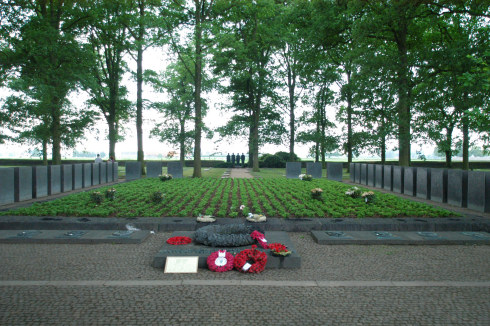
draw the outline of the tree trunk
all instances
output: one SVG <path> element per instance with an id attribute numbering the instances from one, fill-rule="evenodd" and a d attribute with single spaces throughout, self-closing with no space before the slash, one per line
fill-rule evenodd
<path id="1" fill-rule="evenodd" d="M 258 154 L 259 144 L 259 124 L 260 118 L 259 120 L 260 108 L 260 102 L 258 99 L 256 105 L 257 106 L 255 110 L 254 111 L 253 117 L 252 138 L 252 151 L 253 163 L 252 167 L 254 172 L 258 172 L 260 171 L 259 166 Z"/>
<path id="2" fill-rule="evenodd" d="M 48 139 L 44 138 L 42 142 L 42 155 L 43 165 L 48 165 L 47 151 L 48 149 Z"/>
<path id="3" fill-rule="evenodd" d="M 446 146 L 447 146 L 445 150 L 446 164 L 447 169 L 452 167 L 452 148 L 451 150 L 452 144 L 452 140 L 453 126 L 451 126 L 446 128 Z"/>
<path id="4" fill-rule="evenodd" d="M 52 137 L 52 165 L 61 165 L 61 104 L 59 99 L 55 98 L 52 102 L 52 123 L 51 127 Z"/>
<path id="5" fill-rule="evenodd" d="M 137 90 L 136 113 L 136 120 L 137 142 L 137 161 L 141 163 L 142 176 L 145 172 L 145 167 L 143 145 L 143 132 L 142 128 L 143 118 L 143 101 L 142 96 L 143 74 L 143 44 L 142 44 L 145 32 L 144 26 L 142 21 L 140 21 L 139 26 L 138 33 L 137 64 Z M 144 1 L 140 1 L 139 5 L 140 19 L 142 19 L 145 13 L 144 8 Z"/>
<path id="6" fill-rule="evenodd" d="M 290 130 L 290 142 L 289 147 L 290 161 L 294 157 L 295 137 L 295 84 L 295 80 L 296 76 L 294 74 L 291 70 L 291 67 L 288 63 L 288 86 L 289 92 L 290 120 L 289 124 Z"/>
<path id="7" fill-rule="evenodd" d="M 463 139 L 462 150 L 462 169 L 465 170 L 469 170 L 469 127 L 468 116 L 466 111 L 467 110 L 463 111 L 462 126 Z M 467 96 L 466 92 L 463 96 L 463 98 L 464 104 L 467 100 Z"/>
<path id="8" fill-rule="evenodd" d="M 386 161 L 386 119 L 384 109 L 384 107 L 381 113 L 381 126 L 379 134 L 381 135 L 380 144 L 380 148 L 381 164 L 384 165 Z"/>
<path id="9" fill-rule="evenodd" d="M 201 14 L 202 0 L 194 0 L 195 6 L 195 78 L 195 92 L 194 96 L 195 100 L 194 102 L 195 106 L 195 131 L 194 166 L 193 177 L 198 178 L 202 177 L 201 170 L 201 143 L 202 121 L 201 93 L 202 81 L 202 35 Z"/>
<path id="10" fill-rule="evenodd" d="M 347 167 L 348 165 L 348 170 L 350 173 L 350 162 L 351 164 L 353 159 L 352 146 L 353 137 L 352 132 L 352 93 L 350 89 L 350 80 L 351 72 L 350 70 L 346 70 L 347 80 L 347 87 L 348 85 L 347 92 L 347 150 L 348 162 Z"/>
<path id="11" fill-rule="evenodd" d="M 181 120 L 180 121 L 180 134 L 179 138 L 180 146 L 180 161 L 183 167 L 185 164 L 185 120 L 183 119 Z"/>
<path id="12" fill-rule="evenodd" d="M 113 121 L 108 121 L 109 136 L 108 134 L 109 142 L 109 157 L 113 157 L 115 160 L 115 150 L 117 131 L 116 132 L 115 122 Z"/>

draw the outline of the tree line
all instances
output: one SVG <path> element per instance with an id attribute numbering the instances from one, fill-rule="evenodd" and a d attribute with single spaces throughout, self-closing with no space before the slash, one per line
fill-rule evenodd
<path id="1" fill-rule="evenodd" d="M 201 177 L 201 140 L 203 135 L 213 133 L 202 122 L 208 108 L 206 96 L 212 89 L 229 97 L 220 108 L 234 113 L 232 118 L 214 131 L 222 137 L 248 137 L 249 164 L 258 171 L 260 145 L 288 142 L 290 158 L 295 158 L 295 143 L 312 144 L 311 151 L 317 161 L 324 161 L 327 152 L 340 148 L 346 153 L 349 163 L 362 150 L 368 149 L 379 154 L 384 164 L 388 141 L 397 140 L 400 166 L 410 166 L 411 145 L 416 141 L 432 142 L 444 153 L 448 167 L 457 148 L 462 148 L 463 167 L 467 169 L 472 134 L 487 150 L 490 145 L 490 124 L 489 95 L 490 87 L 489 6 L 487 1 L 383 0 L 373 1 L 351 0 L 92 0 L 0 0 L 0 86 L 9 88 L 11 95 L 1 100 L 0 127 L 11 131 L 0 135 L 0 142 L 9 140 L 41 145 L 44 162 L 51 146 L 53 164 L 61 164 L 61 147 L 73 147 L 100 118 L 108 125 L 109 155 L 115 157 L 115 146 L 123 136 L 122 124 L 135 121 L 137 131 L 138 161 L 144 162 L 142 130 L 144 109 L 151 107 L 161 112 L 162 118 L 151 131 L 152 136 L 179 146 L 182 161 L 186 152 L 194 151 L 194 177 Z M 148 48 L 161 48 L 169 53 L 165 71 L 142 68 Z M 167 94 L 170 101 L 149 103 L 143 96 L 143 87 Z M 136 84 L 136 98 L 128 98 L 128 91 L 122 80 L 125 73 L 131 73 Z M 71 103 L 70 99 L 77 92 L 88 94 L 87 104 Z M 342 135 L 336 135 L 332 130 L 339 121 L 345 126 Z M 336 109 L 336 121 L 331 121 L 328 111 Z M 136 71 L 129 71 L 129 60 L 136 62 Z"/>

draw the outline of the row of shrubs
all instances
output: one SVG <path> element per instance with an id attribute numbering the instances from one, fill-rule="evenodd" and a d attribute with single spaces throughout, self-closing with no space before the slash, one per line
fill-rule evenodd
<path id="1" fill-rule="evenodd" d="M 264 168 L 286 168 L 286 162 L 301 161 L 296 154 L 291 155 L 286 152 L 278 152 L 274 154 L 264 154 L 259 157 L 259 167 Z M 234 166 L 232 163 L 228 163 L 224 162 L 217 167 L 230 168 Z M 246 163 L 245 166 L 249 166 Z"/>

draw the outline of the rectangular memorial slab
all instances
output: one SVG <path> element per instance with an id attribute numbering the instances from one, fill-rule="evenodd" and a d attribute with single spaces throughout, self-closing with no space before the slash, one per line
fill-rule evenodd
<path id="1" fill-rule="evenodd" d="M 383 188 L 384 184 L 384 165 L 380 165 L 379 164 L 375 165 L 375 187 L 379 188 Z"/>
<path id="2" fill-rule="evenodd" d="M 146 162 L 146 173 L 148 178 L 155 178 L 162 174 L 162 162 Z"/>
<path id="3" fill-rule="evenodd" d="M 100 184 L 104 184 L 107 183 L 107 163 L 105 162 L 101 163 L 100 164 L 99 170 L 100 172 Z"/>
<path id="4" fill-rule="evenodd" d="M 32 198 L 40 198 L 44 197 L 48 195 L 48 166 L 32 166 Z"/>
<path id="5" fill-rule="evenodd" d="M 328 162 L 327 165 L 327 177 L 330 181 L 331 180 L 342 182 L 343 172 L 343 164 L 339 162 Z"/>
<path id="6" fill-rule="evenodd" d="M 119 178 L 118 167 L 118 162 L 113 162 L 113 180 L 117 182 Z"/>
<path id="7" fill-rule="evenodd" d="M 84 188 L 91 187 L 92 185 L 92 163 L 83 163 L 82 166 L 82 171 L 83 175 L 82 180 L 82 187 Z"/>
<path id="8" fill-rule="evenodd" d="M 106 171 L 107 178 L 107 182 L 113 182 L 114 180 L 113 167 L 113 163 L 111 162 L 107 162 L 106 165 L 107 173 Z"/>
<path id="9" fill-rule="evenodd" d="M 72 185 L 73 179 L 73 169 L 72 165 L 67 164 L 63 164 L 62 166 L 61 164 L 61 192 L 65 192 L 72 191 L 73 189 L 73 183 Z"/>
<path id="10" fill-rule="evenodd" d="M 301 162 L 286 162 L 286 178 L 298 179 L 300 174 L 301 174 Z"/>
<path id="11" fill-rule="evenodd" d="M 361 183 L 361 164 L 359 163 L 355 163 L 355 182 L 357 183 Z"/>
<path id="12" fill-rule="evenodd" d="M 354 163 L 350 163 L 349 166 L 350 182 L 355 182 L 355 165 Z M 328 176 L 328 169 L 327 171 L 327 178 Z M 328 168 L 328 163 L 327 165 L 327 170 Z"/>
<path id="13" fill-rule="evenodd" d="M 74 190 L 81 189 L 83 185 L 83 165 L 81 164 L 73 164 L 72 167 L 72 182 L 73 188 Z"/>
<path id="14" fill-rule="evenodd" d="M 140 179 L 141 177 L 141 163 L 139 162 L 126 162 L 126 167 L 125 165 L 126 173 L 126 180 L 133 180 Z"/>
<path id="15" fill-rule="evenodd" d="M 374 187 L 376 179 L 375 180 L 376 174 L 375 164 L 368 164 L 367 167 L 367 185 Z"/>
<path id="16" fill-rule="evenodd" d="M 183 166 L 181 162 L 180 161 L 178 162 L 168 162 L 167 167 L 167 174 L 169 174 L 173 176 L 173 178 L 183 178 Z"/>
<path id="17" fill-rule="evenodd" d="M 322 178 L 322 163 L 318 162 L 307 162 L 306 165 L 306 174 L 312 175 L 313 178 Z"/>
<path id="18" fill-rule="evenodd" d="M 467 197 L 468 199 L 468 208 L 487 213 L 490 212 L 490 173 L 481 171 L 468 171 L 468 193 Z"/>
<path id="19" fill-rule="evenodd" d="M 32 167 L 15 167 L 14 170 L 14 187 L 15 191 L 14 192 L 15 202 L 32 199 Z"/>
<path id="20" fill-rule="evenodd" d="M 0 205 L 10 204 L 15 201 L 15 187 L 14 182 L 15 176 L 14 178 L 15 171 L 14 173 L 14 168 L 0 168 Z"/>
<path id="21" fill-rule="evenodd" d="M 416 186 L 417 178 L 416 180 L 417 172 L 417 168 L 411 167 L 405 167 L 404 170 L 404 189 L 403 193 L 410 196 L 415 196 L 416 194 Z"/>
<path id="22" fill-rule="evenodd" d="M 429 168 L 419 168 L 421 167 L 417 168 L 416 181 L 417 179 L 416 186 L 416 197 L 426 199 L 430 199 L 431 187 L 431 169 Z"/>
<path id="23" fill-rule="evenodd" d="M 391 165 L 385 165 L 383 169 L 384 171 L 384 177 L 383 188 L 386 190 L 393 191 L 393 166 Z"/>
<path id="24" fill-rule="evenodd" d="M 48 195 L 50 195 L 57 194 L 61 192 L 61 166 L 59 165 L 50 165 L 52 166 L 48 166 Z"/>
<path id="25" fill-rule="evenodd" d="M 393 166 L 393 192 L 402 193 L 403 193 L 404 189 L 404 167 L 398 166 Z"/>
<path id="26" fill-rule="evenodd" d="M 448 176 L 447 203 L 453 205 L 460 207 L 466 207 L 467 205 L 468 178 L 468 172 L 463 170 L 455 169 L 449 169 L 448 172 Z"/>
<path id="27" fill-rule="evenodd" d="M 367 185 L 368 183 L 368 169 L 367 171 L 368 164 L 363 164 L 365 163 L 359 165 L 361 166 L 360 170 L 361 178 L 360 183 L 364 185 Z"/>
<path id="28" fill-rule="evenodd" d="M 92 170 L 92 179 L 91 181 L 92 185 L 99 185 L 100 183 L 100 168 L 101 164 L 99 163 L 93 163 L 91 164 Z"/>
<path id="29" fill-rule="evenodd" d="M 438 202 L 443 202 L 443 203 L 447 202 L 448 175 L 447 171 L 446 169 L 432 168 L 431 171 L 431 200 Z"/>

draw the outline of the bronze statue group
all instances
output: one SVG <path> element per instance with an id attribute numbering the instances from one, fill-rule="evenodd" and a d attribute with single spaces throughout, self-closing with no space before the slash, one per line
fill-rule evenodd
<path id="1" fill-rule="evenodd" d="M 227 163 L 231 163 L 234 167 L 236 165 L 240 165 L 244 166 L 245 160 L 245 156 L 243 152 L 241 155 L 241 157 L 239 153 L 236 154 L 236 156 L 233 152 L 231 156 L 229 153 L 228 153 L 226 157 Z"/>

